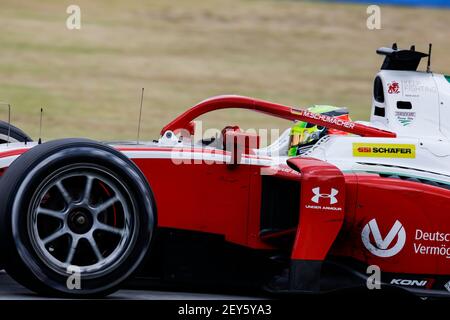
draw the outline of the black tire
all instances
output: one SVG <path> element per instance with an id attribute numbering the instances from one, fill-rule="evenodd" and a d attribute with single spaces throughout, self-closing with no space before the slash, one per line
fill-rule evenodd
<path id="1" fill-rule="evenodd" d="M 0 144 L 7 143 L 8 141 L 8 131 L 9 133 L 9 142 L 31 142 L 32 140 L 27 134 L 20 129 L 3 121 L 0 121 Z"/>
<path id="2" fill-rule="evenodd" d="M 145 177 L 132 161 L 118 151 L 107 145 L 84 139 L 63 139 L 48 142 L 32 148 L 14 161 L 0 180 L 0 251 L 3 256 L 5 270 L 18 282 L 39 294 L 54 296 L 79 297 L 98 297 L 110 294 L 138 268 L 148 252 L 156 223 L 156 214 L 153 196 Z M 67 280 L 73 270 L 64 270 L 64 264 L 68 262 L 80 266 L 81 288 L 68 289 Z M 48 235 L 64 232 L 68 232 L 47 244 L 49 236 L 43 237 L 43 230 L 53 223 L 50 218 L 56 219 L 59 226 Z M 108 219 L 112 206 L 114 214 L 114 224 L 109 226 L 114 232 L 108 233 L 103 227 L 109 223 L 105 221 L 100 222 L 100 215 L 104 220 Z M 42 210 L 52 211 L 48 208 L 57 208 L 64 217 L 47 216 Z M 98 260 L 97 269 L 79 262 L 87 259 Z M 122 251 L 100 247 L 100 239 L 105 247 L 118 242 Z M 65 253 L 63 237 L 67 237 L 70 242 Z M 121 239 L 108 239 L 114 234 Z M 107 196 L 101 195 L 99 190 L 105 190 Z M 101 229 L 93 229 L 97 222 Z M 87 202 L 86 206 L 80 207 L 82 202 Z M 103 264 L 101 258 L 110 262 Z M 88 188 L 88 179 L 93 181 Z M 117 199 L 112 202 L 106 206 L 112 198 Z M 124 220 L 122 224 L 115 220 Z M 61 190 L 59 184 L 64 185 Z M 78 190 L 75 185 L 81 186 Z"/>

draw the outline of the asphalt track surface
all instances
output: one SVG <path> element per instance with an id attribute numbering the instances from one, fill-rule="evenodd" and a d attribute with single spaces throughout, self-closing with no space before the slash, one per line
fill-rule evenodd
<path id="1" fill-rule="evenodd" d="M 259 297 L 217 294 L 188 292 L 160 291 L 146 290 L 135 290 L 123 289 L 108 297 L 108 299 L 122 299 L 145 300 L 245 300 L 262 299 Z M 4 271 L 0 271 L 0 300 L 40 300 L 44 299 L 47 300 L 48 298 L 38 296 L 17 283 L 7 275 Z"/>

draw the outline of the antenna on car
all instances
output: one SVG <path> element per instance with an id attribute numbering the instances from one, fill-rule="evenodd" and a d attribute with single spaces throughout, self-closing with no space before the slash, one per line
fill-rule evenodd
<path id="1" fill-rule="evenodd" d="M 430 43 L 429 46 L 428 58 L 427 65 L 427 73 L 430 73 L 431 71 L 431 59 L 432 47 L 432 43 Z"/>
<path id="2" fill-rule="evenodd" d="M 8 127 L 7 140 L 7 144 L 11 143 L 10 142 L 11 128 L 11 106 L 12 105 L 8 104 Z"/>
<path id="3" fill-rule="evenodd" d="M 8 103 L 1 101 L 0 100 L 0 105 L 4 105 L 8 107 L 8 126 L 7 139 L 7 143 L 8 145 L 10 141 L 11 125 L 11 105 Z"/>
<path id="4" fill-rule="evenodd" d="M 144 89 L 143 87 L 141 93 L 140 106 L 139 117 L 138 121 L 137 138 L 136 143 L 139 144 L 140 138 L 140 136 L 141 121 L 142 113 L 143 101 L 144 93 Z"/>
<path id="5" fill-rule="evenodd" d="M 41 108 L 40 111 L 40 119 L 39 134 L 38 144 L 41 144 L 42 142 L 42 128 L 43 112 L 43 108 Z"/>

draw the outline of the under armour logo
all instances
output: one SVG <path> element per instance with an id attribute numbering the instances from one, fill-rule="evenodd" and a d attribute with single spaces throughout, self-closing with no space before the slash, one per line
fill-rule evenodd
<path id="1" fill-rule="evenodd" d="M 319 203 L 320 198 L 325 198 L 329 199 L 330 203 L 330 205 L 332 204 L 336 204 L 338 201 L 336 197 L 336 196 L 339 192 L 337 189 L 331 188 L 331 190 L 330 194 L 320 193 L 320 187 L 315 187 L 317 188 L 313 188 L 312 191 L 314 195 L 311 199 L 314 203 Z"/>

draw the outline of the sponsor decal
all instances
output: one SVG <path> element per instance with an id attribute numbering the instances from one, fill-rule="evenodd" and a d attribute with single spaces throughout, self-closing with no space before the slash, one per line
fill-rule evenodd
<path id="1" fill-rule="evenodd" d="M 414 238 L 415 242 L 413 244 L 414 253 L 420 255 L 429 255 L 447 257 L 445 258 L 450 259 L 450 246 L 447 245 L 450 241 L 450 233 L 438 232 L 440 231 L 432 232 L 427 232 L 420 229 L 416 229 Z M 432 242 L 433 245 L 429 245 L 428 242 Z"/>
<path id="2" fill-rule="evenodd" d="M 413 279 L 392 279 L 390 283 L 390 284 L 395 285 L 405 286 L 420 287 L 424 287 L 430 290 L 432 286 L 435 281 L 433 280 L 435 279 L 419 279 L 421 280 Z"/>
<path id="3" fill-rule="evenodd" d="M 406 241 L 406 231 L 402 224 L 397 220 L 391 228 L 386 236 L 383 238 L 380 232 L 376 219 L 372 219 L 363 227 L 361 234 L 362 241 L 367 250 L 376 256 L 381 257 L 392 257 L 402 250 Z M 416 229 L 413 238 L 411 235 L 412 243 L 412 248 L 413 254 L 427 256 L 436 256 L 450 259 L 450 233 L 438 231 L 429 232 L 421 229 Z"/>
<path id="4" fill-rule="evenodd" d="M 450 292 L 450 281 L 448 281 L 444 286 L 446 290 Z"/>
<path id="5" fill-rule="evenodd" d="M 414 144 L 394 144 L 372 143 L 353 143 L 353 157 L 364 157 L 387 158 L 416 158 L 416 148 Z"/>
<path id="6" fill-rule="evenodd" d="M 329 200 L 330 204 L 334 204 L 338 202 L 336 195 L 339 193 L 337 189 L 331 188 L 331 190 L 330 194 L 320 193 L 320 187 L 315 187 L 317 188 L 313 188 L 312 191 L 314 195 L 311 200 L 316 203 L 319 203 L 320 198 L 330 199 Z"/>
<path id="7" fill-rule="evenodd" d="M 394 224 L 391 228 L 387 235 L 383 238 L 380 232 L 376 219 L 371 219 L 364 227 L 361 234 L 362 241 L 367 250 L 376 256 L 385 258 L 394 256 L 401 251 L 405 244 L 406 240 L 406 233 L 404 228 L 400 221 L 396 220 Z M 371 235 L 374 241 L 374 245 L 372 242 Z"/>
<path id="8" fill-rule="evenodd" d="M 397 111 L 396 110 L 395 115 L 397 119 L 403 126 L 407 126 L 411 124 L 416 117 L 416 112 L 411 112 Z"/>
<path id="9" fill-rule="evenodd" d="M 388 93 L 391 94 L 399 94 L 400 92 L 400 86 L 398 82 L 394 81 L 391 82 L 387 84 L 388 88 Z"/>
<path id="10" fill-rule="evenodd" d="M 355 127 L 355 123 L 341 119 L 337 117 L 332 117 L 327 115 L 310 112 L 311 111 L 292 108 L 290 113 L 294 114 L 307 117 L 311 119 L 319 120 L 328 123 L 336 125 L 342 127 L 352 129 Z"/>
<path id="11" fill-rule="evenodd" d="M 430 94 L 430 93 L 434 94 L 437 92 L 437 88 L 433 86 L 425 85 L 427 84 L 422 81 L 418 80 L 403 80 L 402 82 L 403 92 L 405 97 L 411 97 L 415 98 L 420 97 L 421 94 Z"/>
<path id="12" fill-rule="evenodd" d="M 342 211 L 342 207 L 338 206 L 333 206 L 338 204 L 338 200 L 336 196 L 339 194 L 339 190 L 335 188 L 331 188 L 329 193 L 322 193 L 320 187 L 316 187 L 311 190 L 312 194 L 311 201 L 316 205 L 306 205 L 305 207 L 308 209 L 326 210 L 335 211 Z"/>

